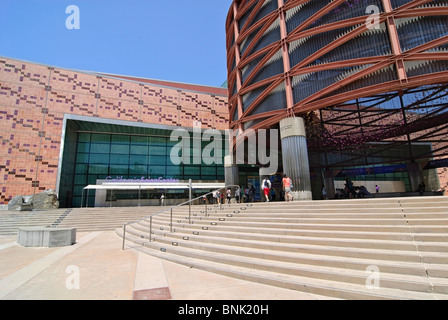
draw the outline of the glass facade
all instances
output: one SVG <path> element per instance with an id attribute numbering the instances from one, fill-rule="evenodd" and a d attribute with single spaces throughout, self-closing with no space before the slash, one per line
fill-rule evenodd
<path id="1" fill-rule="evenodd" d="M 412 169 L 415 163 L 423 169 L 427 161 L 446 158 L 448 153 L 447 100 L 446 84 L 448 65 L 446 58 L 448 29 L 448 17 L 445 10 L 448 5 L 446 0 L 421 1 L 399 0 L 383 1 L 379 0 L 315 1 L 261 1 L 237 2 L 230 8 L 227 20 L 228 81 L 231 129 L 274 129 L 281 120 L 289 116 L 303 117 L 306 121 L 306 129 L 311 170 L 318 181 L 322 170 L 340 170 L 352 168 L 370 168 L 392 164 L 408 165 Z M 407 172 L 388 173 L 355 177 L 365 181 L 403 181 L 407 192 L 415 188 L 415 184 L 423 173 L 428 186 L 430 170 L 411 171 Z M 323 186 L 319 181 L 316 185 L 318 194 Z M 437 183 L 431 183 L 436 191 L 439 187 Z"/>
<path id="2" fill-rule="evenodd" d="M 297 108 L 304 102 L 319 100 L 390 82 L 400 81 L 399 71 L 393 62 L 377 70 L 375 66 L 378 62 L 394 54 L 392 44 L 395 40 L 399 41 L 402 53 L 444 37 L 448 35 L 448 20 L 446 14 L 436 16 L 429 12 L 420 16 L 413 15 L 396 17 L 394 21 L 398 39 L 390 39 L 390 27 L 384 21 L 374 28 L 366 28 L 365 22 L 372 18 L 367 8 L 377 8 L 378 13 L 383 13 L 385 9 L 381 0 L 347 0 L 325 12 L 326 7 L 332 6 L 333 1 L 317 1 L 297 2 L 295 6 L 290 5 L 285 9 L 276 7 L 278 2 L 265 0 L 262 6 L 257 6 L 258 1 L 253 2 L 251 6 L 241 5 L 236 16 L 231 10 L 228 21 L 228 32 L 232 34 L 232 42 L 228 42 L 228 54 L 230 70 L 228 80 L 230 91 L 229 99 L 230 105 L 238 103 L 238 96 L 242 98 L 243 115 L 238 115 L 238 107 L 231 116 L 234 121 L 230 126 L 235 126 L 239 121 L 247 129 L 264 122 L 269 123 L 273 114 L 280 114 L 287 106 L 286 95 L 293 95 L 293 106 Z M 448 66 L 446 60 L 404 60 L 407 78 L 446 71 Z M 448 2 L 436 0 L 420 6 L 417 1 L 398 1 L 391 1 L 393 11 L 406 4 L 410 9 L 419 8 L 425 10 L 434 7 L 447 7 Z M 289 76 L 291 84 L 290 89 L 278 84 L 285 76 Z M 446 44 L 429 49 L 427 52 L 446 52 Z M 239 28 L 239 34 L 235 34 L 235 30 L 229 23 L 233 19 Z M 279 35 L 283 23 L 287 36 L 283 40 Z M 241 76 L 241 89 L 236 91 L 239 72 Z M 235 58 L 238 54 L 241 62 L 236 66 Z M 365 73 L 364 77 L 356 78 L 359 73 Z M 324 90 L 329 90 L 327 94 L 319 96 Z M 369 68 L 375 68 L 372 72 L 365 72 Z M 348 82 L 341 86 L 336 86 L 343 81 Z M 354 81 L 345 81 L 353 77 Z M 366 63 L 362 63 L 362 59 L 366 59 Z M 316 18 L 310 22 L 310 17 Z"/>
<path id="3" fill-rule="evenodd" d="M 179 144 L 179 140 L 171 141 L 171 131 L 165 130 L 157 130 L 157 135 L 154 135 L 154 130 L 146 129 L 147 133 L 136 134 L 116 133 L 133 131 L 131 127 L 114 128 L 107 126 L 97 126 L 93 123 L 88 124 L 92 131 L 88 132 L 73 131 L 66 134 L 66 149 L 75 155 L 66 155 L 63 166 L 67 172 L 62 179 L 73 182 L 66 183 L 65 192 L 61 192 L 61 196 L 73 192 L 71 196 L 63 198 L 69 207 L 81 207 L 83 189 L 88 185 L 96 185 L 98 180 L 104 180 L 109 177 L 113 179 L 125 179 L 138 180 L 142 178 L 149 179 L 156 179 L 161 178 L 166 179 L 202 181 L 224 181 L 224 175 L 223 160 L 218 164 L 209 159 L 201 157 L 201 164 L 193 164 L 193 156 L 191 158 L 190 164 L 175 164 L 171 159 L 170 154 L 173 147 Z M 136 197 L 136 192 L 121 191 L 108 194 L 108 199 L 132 199 Z M 146 191 L 141 194 L 141 199 L 151 199 L 159 196 L 157 192 L 153 193 Z M 174 190 L 169 194 L 173 197 L 177 197 L 179 192 L 183 194 L 183 190 L 178 192 Z M 211 141 L 201 141 L 202 148 L 209 145 Z M 90 197 L 88 206 L 94 206 L 94 197 Z M 190 142 L 190 154 L 193 155 L 193 140 Z M 97 132 L 100 128 L 106 131 L 115 130 L 108 132 Z M 221 140 L 223 151 L 225 147 L 224 141 Z M 213 163 L 211 166 L 205 163 Z"/>

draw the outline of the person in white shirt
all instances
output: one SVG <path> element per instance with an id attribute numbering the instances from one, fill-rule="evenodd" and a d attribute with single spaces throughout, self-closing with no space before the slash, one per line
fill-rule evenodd
<path id="1" fill-rule="evenodd" d="M 267 178 L 265 178 L 262 182 L 262 187 L 266 200 L 266 202 L 269 202 L 269 194 L 271 187 L 271 181 Z"/>

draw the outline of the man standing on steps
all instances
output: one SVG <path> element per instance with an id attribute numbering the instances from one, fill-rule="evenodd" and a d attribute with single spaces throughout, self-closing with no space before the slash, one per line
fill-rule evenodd
<path id="1" fill-rule="evenodd" d="M 270 179 L 266 178 L 262 181 L 262 187 L 266 200 L 266 202 L 269 202 L 269 195 L 271 187 L 271 184 Z"/>

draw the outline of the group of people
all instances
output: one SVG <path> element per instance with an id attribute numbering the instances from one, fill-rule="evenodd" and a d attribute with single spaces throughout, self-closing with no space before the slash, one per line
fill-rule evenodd
<path id="1" fill-rule="evenodd" d="M 355 187 L 350 178 L 347 177 L 344 189 L 337 189 L 335 197 L 337 199 L 352 198 L 364 198 L 365 196 L 370 194 L 364 186 L 359 187 Z M 242 189 L 236 186 L 234 196 L 237 203 L 246 202 L 254 202 L 256 190 L 253 184 Z M 288 202 L 294 200 L 292 193 L 293 189 L 293 184 L 292 179 L 284 175 L 282 181 L 283 192 L 279 200 L 283 200 Z M 272 184 L 269 178 L 265 178 L 262 182 L 261 187 L 266 202 L 275 201 L 276 197 L 275 191 L 272 187 Z M 224 193 L 218 190 L 212 193 L 212 199 L 203 198 L 204 204 L 208 200 L 209 203 L 220 204 L 224 204 Z M 232 197 L 232 191 L 230 187 L 224 192 L 226 193 L 227 203 L 230 204 Z M 418 187 L 417 191 L 421 194 L 425 193 L 426 187 L 422 182 Z M 328 198 L 325 186 L 322 186 L 322 196 L 325 201 Z M 163 193 L 160 200 L 161 207 L 165 205 L 165 195 Z M 380 189 L 377 184 L 375 187 L 375 193 L 379 193 Z"/>
<path id="2" fill-rule="evenodd" d="M 234 194 L 233 195 L 231 187 L 226 189 L 225 194 L 218 190 L 212 193 L 212 201 L 210 198 L 209 202 L 216 204 L 224 204 L 224 198 L 226 195 L 227 204 L 230 204 L 233 197 L 234 196 L 237 203 L 241 203 L 242 202 L 246 203 L 255 201 L 255 196 L 256 192 L 255 188 L 253 184 L 244 188 L 236 187 Z M 275 190 L 272 188 L 272 184 L 269 178 L 266 178 L 262 181 L 261 188 L 266 201 L 267 202 L 276 200 Z M 291 179 L 285 175 L 283 176 L 282 182 L 284 198 L 285 201 L 293 201 L 292 191 L 293 189 L 293 183 Z M 206 202 L 208 199 L 204 197 L 203 201 Z M 283 196 L 279 198 L 282 200 Z"/>
<path id="3" fill-rule="evenodd" d="M 293 201 L 292 191 L 293 189 L 293 183 L 291 178 L 287 177 L 287 175 L 284 175 L 282 181 L 282 185 L 284 193 L 285 201 L 290 202 L 288 201 Z M 272 198 L 272 194 L 273 194 L 275 198 L 275 192 L 273 192 L 272 185 L 270 179 L 266 178 L 262 181 L 261 189 L 262 188 L 266 201 L 267 202 L 271 201 L 270 200 L 270 195 Z"/>

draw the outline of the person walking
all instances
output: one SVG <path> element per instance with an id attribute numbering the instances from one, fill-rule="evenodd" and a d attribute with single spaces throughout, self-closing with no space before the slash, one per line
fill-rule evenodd
<path id="1" fill-rule="evenodd" d="M 288 203 L 291 199 L 292 202 L 293 198 L 291 194 L 292 182 L 292 180 L 286 175 L 284 175 L 282 180 L 283 188 L 283 189 L 285 193 L 285 199 Z"/>
<path id="2" fill-rule="evenodd" d="M 164 206 L 165 202 L 165 196 L 163 193 L 160 198 L 161 207 L 162 206 Z"/>
<path id="3" fill-rule="evenodd" d="M 266 178 L 262 181 L 262 187 L 266 200 L 266 202 L 269 202 L 269 194 L 271 187 L 271 183 L 270 179 Z"/>
<path id="4" fill-rule="evenodd" d="M 249 190 L 250 201 L 253 202 L 255 202 L 255 197 L 256 193 L 255 186 L 252 184 Z"/>
<path id="5" fill-rule="evenodd" d="M 229 187 L 226 192 L 228 204 L 230 205 L 231 199 L 231 190 Z"/>
<path id="6" fill-rule="evenodd" d="M 241 194 L 241 190 L 239 186 L 238 185 L 235 191 L 235 198 L 237 203 L 240 203 Z"/>

